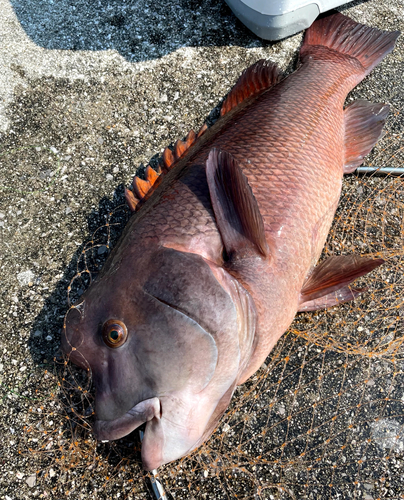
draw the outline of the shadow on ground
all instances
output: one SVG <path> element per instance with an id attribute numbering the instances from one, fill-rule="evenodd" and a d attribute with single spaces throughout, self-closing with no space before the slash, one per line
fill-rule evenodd
<path id="1" fill-rule="evenodd" d="M 35 44 L 46 49 L 79 50 L 100 51 L 110 49 L 116 50 L 127 60 L 135 62 L 158 58 L 168 54 L 181 47 L 218 46 L 261 46 L 268 43 L 257 38 L 234 16 L 224 1 L 180 0 L 155 2 L 151 0 L 112 0 L 108 2 L 63 0 L 59 1 L 45 0 L 39 4 L 36 0 L 11 0 L 11 4 L 24 30 Z"/>
<path id="2" fill-rule="evenodd" d="M 73 256 L 70 262 L 66 267 L 62 277 L 46 300 L 41 311 L 37 316 L 33 325 L 30 339 L 28 345 L 34 361 L 40 364 L 45 353 L 43 340 L 38 332 L 44 331 L 44 323 L 47 329 L 58 333 L 62 329 L 64 316 L 70 305 L 76 301 L 96 277 L 98 272 L 102 267 L 111 250 L 115 245 L 130 216 L 130 211 L 125 207 L 124 192 L 124 187 L 121 183 L 117 188 L 112 199 L 105 197 L 101 199 L 97 210 L 92 210 L 87 217 L 88 234 Z"/>

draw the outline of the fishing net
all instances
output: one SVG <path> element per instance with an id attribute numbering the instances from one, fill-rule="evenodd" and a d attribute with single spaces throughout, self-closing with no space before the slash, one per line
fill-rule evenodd
<path id="1" fill-rule="evenodd" d="M 354 284 L 368 290 L 354 301 L 325 311 L 299 314 L 287 333 L 280 339 L 262 367 L 247 383 L 237 389 L 230 405 L 210 439 L 191 455 L 160 468 L 159 477 L 169 498 L 263 499 L 336 498 L 393 499 L 404 498 L 404 306 L 403 302 L 404 230 L 404 181 L 393 173 L 382 176 L 375 174 L 346 176 L 341 201 L 322 256 L 353 253 L 384 258 L 385 264 Z M 57 357 L 47 376 L 48 396 L 30 407 L 30 417 L 25 429 L 27 438 L 21 442 L 20 453 L 29 455 L 41 472 L 38 477 L 51 498 L 152 498 L 151 482 L 155 477 L 141 470 L 140 456 L 141 442 L 137 431 L 114 443 L 97 443 L 90 432 L 94 417 L 91 373 L 77 368 L 62 357 Z M 74 303 L 93 280 L 118 238 L 129 217 L 127 208 L 121 205 L 107 212 L 105 220 L 82 248 L 76 263 L 76 270 L 68 288 L 69 304 Z M 399 166 L 402 159 L 402 110 L 395 110 L 389 120 L 387 134 L 366 163 L 381 168 Z"/>

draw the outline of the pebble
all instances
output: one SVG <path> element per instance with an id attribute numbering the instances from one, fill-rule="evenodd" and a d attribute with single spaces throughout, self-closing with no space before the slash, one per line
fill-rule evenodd
<path id="1" fill-rule="evenodd" d="M 26 480 L 26 484 L 30 487 L 31 487 L 35 486 L 36 482 L 36 474 L 32 474 L 34 475 L 30 475 Z"/>
<path id="2" fill-rule="evenodd" d="M 17 274 L 17 278 L 21 286 L 26 286 L 32 283 L 35 277 L 34 273 L 30 270 L 28 270 Z"/>

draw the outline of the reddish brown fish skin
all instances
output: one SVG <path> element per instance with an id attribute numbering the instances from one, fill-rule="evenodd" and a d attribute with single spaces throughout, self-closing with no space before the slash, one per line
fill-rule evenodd
<path id="1" fill-rule="evenodd" d="M 162 245 L 188 252 L 195 252 L 220 265 L 223 247 L 211 206 L 205 174 L 205 164 L 210 150 L 215 147 L 229 152 L 239 163 L 248 178 L 264 220 L 266 233 L 273 257 L 269 262 L 252 262 L 247 277 L 237 276 L 253 297 L 258 310 L 259 324 L 257 334 L 259 338 L 254 355 L 255 361 L 237 383 L 243 383 L 262 363 L 275 343 L 291 323 L 298 308 L 299 295 L 303 282 L 320 255 L 339 200 L 344 167 L 344 101 L 349 91 L 363 78 L 364 70 L 358 62 L 327 50 L 327 60 L 307 57 L 298 70 L 250 104 L 222 119 L 224 123 L 189 162 L 180 178 L 170 187 L 162 187 L 160 200 L 148 214 L 145 205 L 130 230 L 136 244 L 154 239 Z"/>
<path id="2" fill-rule="evenodd" d="M 143 457 L 145 468 L 154 468 L 195 448 L 210 435 L 219 417 L 228 404 L 235 386 L 245 381 L 258 369 L 276 342 L 290 324 L 299 308 L 300 293 L 307 277 L 320 256 L 339 199 L 345 159 L 345 132 L 343 104 L 348 92 L 368 73 L 358 60 L 320 46 L 302 48 L 300 68 L 277 85 L 258 95 L 248 99 L 222 117 L 168 173 L 153 194 L 131 220 L 120 241 L 103 270 L 97 284 L 99 292 L 90 289 L 84 300 L 103 301 L 102 310 L 108 310 L 108 290 L 102 290 L 102 280 L 120 286 L 114 279 L 123 267 L 132 265 L 130 272 L 135 280 L 147 273 L 147 266 L 153 267 L 153 257 L 163 247 L 201 256 L 225 290 L 229 280 L 236 279 L 253 298 L 257 320 L 253 343 L 240 341 L 239 366 L 233 383 L 228 383 L 226 391 L 214 393 L 220 399 L 210 411 L 209 421 L 204 428 L 192 429 L 193 436 L 200 436 L 188 449 L 183 448 L 180 455 L 163 455 L 151 429 L 147 443 L 145 433 L 144 449 L 150 449 Z M 253 255 L 233 262 L 230 268 L 223 259 L 223 241 L 216 221 L 206 177 L 206 165 L 209 154 L 214 148 L 230 153 L 241 167 L 252 189 L 263 219 L 270 256 Z M 218 344 L 218 362 L 211 385 L 222 383 L 228 374 L 227 341 L 215 339 Z M 84 338 L 80 348 L 87 358 L 91 357 L 91 341 Z M 159 429 L 154 434 L 163 440 L 158 420 L 151 424 Z M 149 389 L 144 395 L 144 399 L 160 396 Z M 114 412 L 113 408 L 104 412 L 105 420 L 111 419 Z M 91 317 L 94 325 L 100 311 L 94 310 Z M 107 356 L 98 345 L 99 356 Z M 186 425 L 191 427 L 191 410 Z M 65 338 L 74 338 L 66 329 Z M 163 418 L 167 403 L 163 401 Z M 141 314 L 147 321 L 144 309 Z"/>

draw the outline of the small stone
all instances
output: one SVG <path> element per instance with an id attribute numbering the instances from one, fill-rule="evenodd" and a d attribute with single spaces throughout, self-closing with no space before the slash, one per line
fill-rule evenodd
<path id="1" fill-rule="evenodd" d="M 286 411 L 285 406 L 282 404 L 281 403 L 278 407 L 278 412 L 281 416 L 285 415 Z"/>
<path id="2" fill-rule="evenodd" d="M 24 474 L 20 472 L 18 472 L 17 471 L 16 476 L 18 479 L 22 479 L 24 476 Z"/>
<path id="3" fill-rule="evenodd" d="M 34 273 L 30 270 L 28 270 L 23 272 L 22 272 L 17 275 L 17 278 L 21 286 L 26 286 L 33 282 L 33 281 L 35 277 Z"/>
<path id="4" fill-rule="evenodd" d="M 112 181 L 113 180 L 113 176 L 111 174 L 107 174 L 106 176 L 106 180 L 108 181 Z"/>
<path id="5" fill-rule="evenodd" d="M 52 478 L 56 475 L 56 471 L 55 473 L 54 469 L 51 468 L 49 471 L 49 475 L 51 479 Z"/>
<path id="6" fill-rule="evenodd" d="M 65 211 L 66 216 L 67 215 L 72 212 L 72 209 L 69 207 L 67 207 Z"/>
<path id="7" fill-rule="evenodd" d="M 103 254 L 107 251 L 107 247 L 104 245 L 103 245 L 99 247 L 97 252 L 99 255 Z"/>
<path id="8" fill-rule="evenodd" d="M 105 140 L 101 137 L 98 137 L 97 140 L 98 144 L 102 145 L 104 141 Z"/>
<path id="9" fill-rule="evenodd" d="M 36 482 L 36 475 L 34 474 L 32 475 L 30 475 L 26 480 L 26 484 L 30 487 L 31 487 L 35 486 Z"/>

